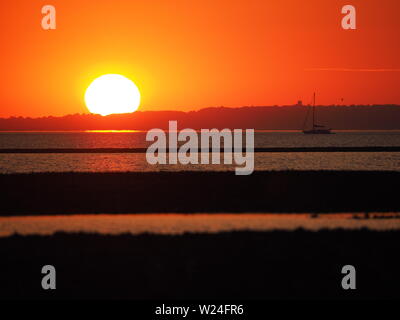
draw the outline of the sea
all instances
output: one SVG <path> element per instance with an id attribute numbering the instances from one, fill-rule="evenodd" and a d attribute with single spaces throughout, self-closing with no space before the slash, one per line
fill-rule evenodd
<path id="1" fill-rule="evenodd" d="M 214 233 L 238 231 L 262 231 L 282 230 L 291 231 L 299 229 L 311 231 L 338 229 L 356 230 L 365 229 L 380 231 L 391 231 L 400 230 L 400 213 L 369 213 L 367 219 L 364 213 L 348 213 L 311 215 L 307 214 L 291 214 L 255 213 L 231 214 L 227 213 L 209 214 L 156 214 L 76 214 L 78 215 L 0 217 L 0 237 L 8 237 L 14 234 L 25 235 L 52 235 L 58 232 L 71 233 L 95 233 L 111 235 L 126 234 L 141 234 L 145 233 L 156 234 L 181 235 L 187 233 Z"/>
<path id="2" fill-rule="evenodd" d="M 0 173 L 65 172 L 98 172 L 159 171 L 235 171 L 236 165 L 215 164 L 209 165 L 202 164 L 194 165 L 151 165 L 147 162 L 145 153 L 26 153 L 5 153 L 0 155 Z M 400 167 L 400 152 L 260 152 L 254 154 L 254 164 L 255 170 L 361 170 L 398 171 Z M 54 149 L 61 148 L 69 149 L 82 148 L 86 149 L 95 148 L 147 148 L 151 143 L 146 140 L 146 132 L 134 131 L 87 131 L 83 132 L 0 132 L 0 149 Z M 296 147 L 400 147 L 400 131 L 343 131 L 328 135 L 306 135 L 298 131 L 255 131 L 255 148 Z"/>
<path id="3" fill-rule="evenodd" d="M 376 218 L 363 218 L 366 213 L 344 213 L 325 215 L 305 214 L 275 214 L 271 213 L 259 214 L 250 213 L 240 214 L 198 214 L 194 215 L 178 214 L 126 214 L 122 215 L 108 214 L 89 215 L 78 213 L 70 216 L 38 216 L 0 217 L 0 238 L 16 234 L 28 235 L 32 234 L 47 235 L 59 232 L 94 232 L 102 234 L 140 233 L 179 234 L 190 232 L 201 233 L 247 230 L 257 231 L 306 229 L 314 231 L 329 228 L 338 228 L 353 229 L 368 228 L 374 230 L 400 230 L 400 213 L 376 213 Z M 0 153 L 0 174 L 43 172 L 117 172 L 140 171 L 235 171 L 235 165 L 151 165 L 147 163 L 145 153 L 33 153 Z M 400 171 L 400 152 L 259 152 L 254 155 L 255 170 L 357 170 Z M 20 149 L 129 148 L 147 148 L 151 142 L 146 142 L 146 132 L 130 131 L 87 131 L 83 132 L 0 132 L 0 149 Z M 255 148 L 338 147 L 400 147 L 400 131 L 343 131 L 328 135 L 306 135 L 298 131 L 255 131 Z"/>

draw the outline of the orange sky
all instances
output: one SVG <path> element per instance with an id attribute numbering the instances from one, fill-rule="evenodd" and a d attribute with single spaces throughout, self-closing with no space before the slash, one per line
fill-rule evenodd
<path id="1" fill-rule="evenodd" d="M 138 86 L 142 94 L 141 110 L 189 110 L 212 106 L 227 106 L 292 104 L 301 99 L 308 104 L 315 89 L 318 94 L 318 103 L 335 105 L 343 97 L 348 104 L 400 103 L 400 2 L 396 0 L 227 0 L 139 0 L 50 0 L 46 1 L 26 0 L 13 0 L 0 2 L 1 75 L 0 84 L 0 117 L 61 115 L 88 112 L 83 101 L 85 89 L 95 77 L 108 73 L 120 73 L 132 79 Z M 357 9 L 357 31 L 346 31 L 341 28 L 341 6 L 352 3 Z M 54 5 L 57 10 L 57 30 L 44 32 L 41 27 L 41 7 L 46 4 Z"/>

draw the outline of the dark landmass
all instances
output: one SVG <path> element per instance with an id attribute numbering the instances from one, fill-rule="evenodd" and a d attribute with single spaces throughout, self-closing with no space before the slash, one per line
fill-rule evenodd
<path id="1" fill-rule="evenodd" d="M 0 194 L 1 204 L 0 215 L 28 215 L 90 213 L 149 213 L 244 212 L 306 212 L 396 212 L 400 211 L 400 203 L 398 195 L 400 188 L 400 172 L 343 171 L 260 171 L 248 176 L 237 176 L 232 172 L 139 172 L 117 173 L 50 173 L 10 174 L 0 175 Z"/>
<path id="2" fill-rule="evenodd" d="M 220 129 L 227 128 L 253 128 L 259 130 L 265 129 L 272 130 L 296 130 L 303 129 L 304 123 L 309 107 L 296 105 L 294 106 L 280 106 L 258 107 L 227 108 L 223 107 L 202 109 L 198 111 L 183 112 L 179 111 L 140 111 L 129 114 L 120 114 L 104 116 L 89 114 L 83 115 L 79 114 L 60 117 L 27 118 L 19 117 L 4 118 L 0 119 L 0 131 L 25 130 L 31 131 L 88 130 L 148 130 L 154 128 L 168 129 L 168 120 L 178 120 L 178 129 L 191 128 L 195 129 L 208 128 L 216 128 Z M 350 106 L 317 106 L 316 111 L 317 122 L 337 130 L 389 130 L 400 129 L 400 105 L 378 105 L 358 106 L 352 105 Z"/>
<path id="3" fill-rule="evenodd" d="M 366 298 L 371 299 L 400 298 L 400 261 L 398 254 L 400 247 L 400 232 L 353 231 L 342 230 L 311 232 L 299 230 L 290 232 L 281 231 L 263 232 L 240 232 L 213 234 L 188 234 L 181 236 L 155 235 L 130 235 L 110 236 L 91 234 L 57 234 L 53 236 L 14 236 L 0 239 L 0 299 L 163 299 L 164 303 L 166 299 L 246 299 L 337 299 L 353 299 Z M 41 267 L 47 264 L 55 265 L 57 272 L 57 289 L 52 291 L 41 290 Z M 342 290 L 342 266 L 351 264 L 356 267 L 356 290 Z"/>
<path id="4" fill-rule="evenodd" d="M 5 149 L 0 149 L 0 154 L 62 154 L 69 153 L 67 154 L 94 153 L 146 153 L 147 148 L 42 148 L 28 149 L 24 148 L 10 149 L 3 148 Z M 396 146 L 385 146 L 381 147 L 377 146 L 368 146 L 366 147 L 270 147 L 254 148 L 254 152 L 258 153 L 273 152 L 302 152 L 300 153 L 309 152 L 400 152 L 400 147 Z M 198 148 L 197 152 L 210 152 L 215 151 L 220 152 L 224 152 L 223 148 L 220 149 L 216 148 Z M 176 152 L 176 149 L 159 149 L 159 152 L 169 152 L 171 153 Z M 241 150 L 246 153 L 246 147 Z"/>

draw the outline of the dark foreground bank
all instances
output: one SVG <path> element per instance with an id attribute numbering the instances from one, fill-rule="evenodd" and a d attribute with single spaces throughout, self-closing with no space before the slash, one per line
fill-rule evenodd
<path id="1" fill-rule="evenodd" d="M 313 232 L 299 230 L 294 232 L 239 232 L 216 234 L 189 234 L 182 236 L 148 235 L 133 236 L 129 235 L 109 236 L 82 234 L 57 234 L 53 236 L 15 236 L 0 239 L 0 299 L 102 298 L 123 299 L 259 299 L 294 298 L 298 299 L 321 298 L 355 299 L 360 298 L 400 298 L 400 260 L 398 256 L 400 249 L 400 232 L 346 231 L 342 230 Z M 57 273 L 57 290 L 49 292 L 41 289 L 41 267 L 47 263 L 55 266 Z M 341 288 L 342 266 L 351 264 L 356 268 L 356 291 L 346 291 Z"/>
<path id="2" fill-rule="evenodd" d="M 278 172 L 256 172 L 248 176 L 237 176 L 232 172 L 178 172 L 114 173 L 44 173 L 0 175 L 0 183 L 1 215 L 47 214 L 94 213 L 129 213 L 174 212 L 178 213 L 217 212 L 340 212 L 399 211 L 398 190 L 400 190 L 400 172 L 342 171 L 280 171 Z"/>

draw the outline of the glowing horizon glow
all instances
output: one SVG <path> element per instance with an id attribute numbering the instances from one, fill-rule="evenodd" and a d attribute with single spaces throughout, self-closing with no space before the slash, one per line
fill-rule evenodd
<path id="1" fill-rule="evenodd" d="M 87 107 L 91 113 L 98 114 L 104 116 L 112 114 L 134 113 L 139 107 L 141 98 L 139 90 L 135 84 L 130 79 L 118 74 L 107 74 L 95 79 L 88 87 L 85 94 L 85 102 Z"/>

